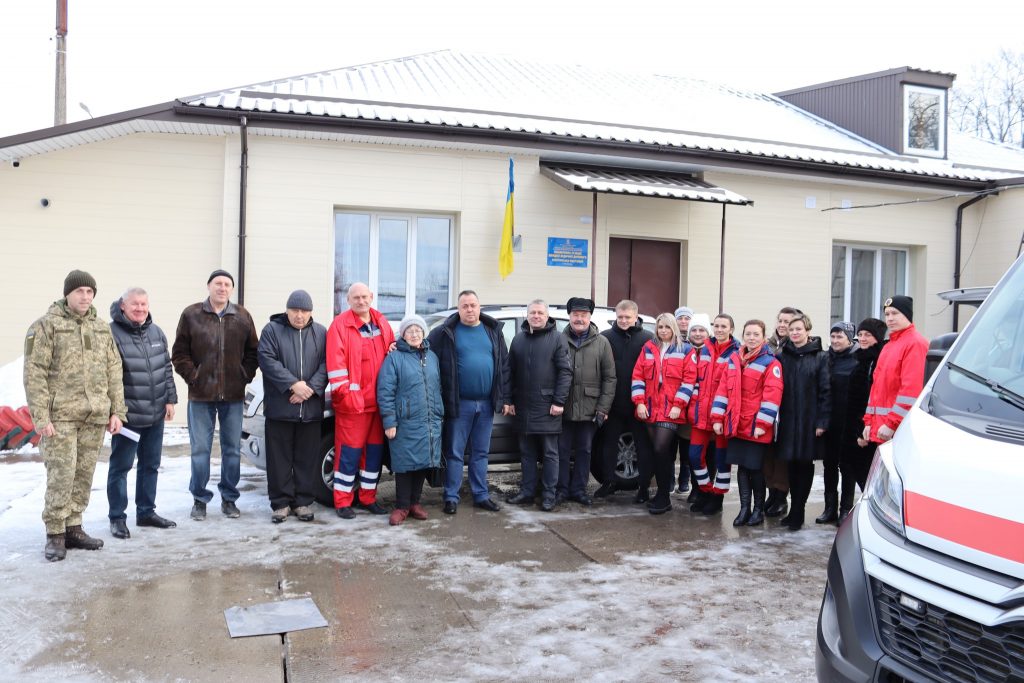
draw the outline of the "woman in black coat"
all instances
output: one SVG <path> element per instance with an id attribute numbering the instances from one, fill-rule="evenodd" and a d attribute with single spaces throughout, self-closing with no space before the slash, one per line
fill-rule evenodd
<path id="1" fill-rule="evenodd" d="M 876 446 L 861 439 L 864 423 L 863 419 L 870 393 L 874 369 L 885 342 L 886 325 L 882 320 L 868 317 L 857 326 L 857 347 L 854 352 L 855 366 L 851 373 L 844 417 L 847 431 L 852 438 L 844 440 L 840 453 L 840 467 L 841 479 L 839 524 L 843 521 L 852 509 L 856 485 L 863 491 Z"/>
<path id="2" fill-rule="evenodd" d="M 805 314 L 797 314 L 789 324 L 789 339 L 783 344 L 779 359 L 783 368 L 784 389 L 779 418 L 777 457 L 788 464 L 789 480 L 792 506 L 789 513 L 779 521 L 793 531 L 799 530 L 804 524 L 805 507 L 813 479 L 815 461 L 823 458 L 823 436 L 829 425 L 831 402 L 827 356 L 818 337 L 810 337 L 811 321 Z"/>
<path id="3" fill-rule="evenodd" d="M 850 376 L 856 365 L 854 354 L 856 349 L 854 324 L 846 321 L 834 323 L 830 329 L 830 345 L 827 353 L 832 403 L 830 421 L 825 437 L 826 446 L 823 464 L 825 507 L 821 515 L 814 520 L 818 524 L 829 524 L 837 522 L 839 513 L 840 455 L 845 444 L 856 441 L 863 431 L 862 425 L 858 431 L 850 429 L 847 422 L 847 400 Z"/>

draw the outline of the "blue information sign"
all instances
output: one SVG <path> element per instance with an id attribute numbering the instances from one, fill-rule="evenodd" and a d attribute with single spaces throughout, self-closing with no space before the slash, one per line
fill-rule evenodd
<path id="1" fill-rule="evenodd" d="M 547 251 L 547 266 L 583 268 L 588 267 L 588 239 L 578 239 L 549 237 Z"/>

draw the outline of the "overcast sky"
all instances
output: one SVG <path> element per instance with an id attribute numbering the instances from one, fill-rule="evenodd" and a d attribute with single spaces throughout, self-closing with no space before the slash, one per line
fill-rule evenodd
<path id="1" fill-rule="evenodd" d="M 79 102 L 98 116 L 200 93 L 290 76 L 448 48 L 695 77 L 770 92 L 901 66 L 950 71 L 968 79 L 973 65 L 992 59 L 1000 48 L 1023 51 L 1024 1 L 994 0 L 983 3 L 946 2 L 787 0 L 776 2 L 737 0 L 630 0 L 626 2 L 567 2 L 556 0 L 473 0 L 351 2 L 343 0 L 288 0 L 281 2 L 218 0 L 69 0 L 67 117 L 70 123 L 88 117 Z M 56 0 L 0 0 L 0 137 L 51 126 L 53 121 Z"/>

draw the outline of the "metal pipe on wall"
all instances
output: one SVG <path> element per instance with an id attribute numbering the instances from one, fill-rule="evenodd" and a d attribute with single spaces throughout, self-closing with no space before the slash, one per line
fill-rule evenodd
<path id="1" fill-rule="evenodd" d="M 241 144 L 240 167 L 240 195 L 238 237 L 238 266 L 237 299 L 239 305 L 244 305 L 245 278 L 246 232 L 247 176 L 248 163 L 247 118 L 243 115 L 240 119 L 240 138 Z"/>
<path id="2" fill-rule="evenodd" d="M 955 254 L 954 289 L 959 289 L 961 286 L 961 267 L 963 216 L 964 210 L 973 204 L 985 198 L 988 195 L 978 195 L 964 202 L 957 207 L 955 226 Z M 953 320 L 952 327 L 954 332 L 958 331 L 959 323 L 959 303 L 953 302 Z"/>
<path id="3" fill-rule="evenodd" d="M 720 258 L 719 300 L 719 305 L 718 312 L 722 312 L 725 310 L 724 301 L 725 265 L 725 247 L 726 225 L 726 204 L 722 203 L 721 233 Z"/>
<path id="4" fill-rule="evenodd" d="M 596 259 L 597 225 L 598 214 L 597 213 L 597 193 L 595 190 L 592 194 L 592 222 L 591 251 L 590 257 L 591 263 L 591 284 L 590 297 L 592 301 L 596 301 L 596 268 L 597 264 Z"/>

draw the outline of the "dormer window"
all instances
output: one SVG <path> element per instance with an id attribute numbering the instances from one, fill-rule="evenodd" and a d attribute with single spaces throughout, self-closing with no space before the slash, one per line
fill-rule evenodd
<path id="1" fill-rule="evenodd" d="M 946 121 L 945 100 L 946 90 L 904 84 L 904 149 L 906 153 L 926 156 L 945 157 L 945 127 Z"/>

